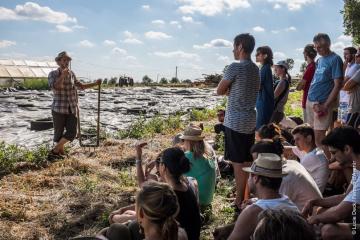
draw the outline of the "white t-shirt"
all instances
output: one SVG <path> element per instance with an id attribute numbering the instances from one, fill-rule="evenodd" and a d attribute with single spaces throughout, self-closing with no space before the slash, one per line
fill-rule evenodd
<path id="1" fill-rule="evenodd" d="M 283 166 L 283 170 L 288 173 L 283 179 L 279 191 L 280 194 L 287 195 L 292 202 L 298 207 L 301 211 L 308 200 L 322 198 L 322 195 L 315 181 L 303 166 L 298 162 L 294 160 L 287 160 Z"/>
<path id="2" fill-rule="evenodd" d="M 355 169 L 353 173 L 352 180 L 353 188 L 351 192 L 347 195 L 343 201 L 359 204 L 360 204 L 360 171 L 356 169 Z"/>
<path id="3" fill-rule="evenodd" d="M 345 71 L 345 77 L 350 78 L 356 73 L 356 71 L 360 69 L 360 65 L 355 63 L 351 64 L 348 64 L 348 65 Z M 347 91 L 340 90 L 340 102 L 343 103 L 349 103 L 349 95 Z"/>
<path id="4" fill-rule="evenodd" d="M 312 151 L 308 153 L 301 151 L 296 147 L 294 149 L 293 147 L 293 152 L 300 160 L 300 162 L 310 174 L 315 181 L 321 192 L 325 191 L 326 184 L 329 176 L 328 161 L 322 149 L 316 148 Z"/>
<path id="5" fill-rule="evenodd" d="M 271 199 L 261 199 L 257 200 L 254 204 L 258 206 L 262 209 L 264 210 L 271 209 L 286 209 L 291 210 L 296 212 L 300 212 L 298 208 L 287 196 L 281 195 L 281 198 Z"/>

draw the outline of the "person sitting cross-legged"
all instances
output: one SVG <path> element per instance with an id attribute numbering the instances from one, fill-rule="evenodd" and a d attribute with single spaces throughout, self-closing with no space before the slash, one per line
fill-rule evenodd
<path id="1" fill-rule="evenodd" d="M 352 184 L 350 184 L 345 194 L 336 195 L 322 199 L 315 199 L 309 200 L 302 211 L 303 215 L 307 217 L 310 224 L 322 224 L 321 233 L 323 240 L 334 239 L 339 240 L 344 239 L 348 240 L 353 239 L 359 239 L 360 235 L 358 223 L 360 218 L 359 214 L 360 194 L 360 142 L 360 136 L 356 129 L 349 127 L 340 127 L 333 130 L 323 139 L 322 144 L 328 147 L 332 157 L 341 164 L 353 163 L 354 169 Z M 317 213 L 312 214 L 312 209 L 317 206 L 322 207 L 321 212 L 319 209 Z M 346 223 L 352 216 L 352 223 Z"/>

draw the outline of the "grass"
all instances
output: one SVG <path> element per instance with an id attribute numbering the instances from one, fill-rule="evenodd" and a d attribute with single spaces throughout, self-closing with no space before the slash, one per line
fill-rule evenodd
<path id="1" fill-rule="evenodd" d="M 296 91 L 294 92 L 290 92 L 287 103 L 286 102 L 285 108 L 285 112 L 286 116 L 291 116 L 302 117 L 303 113 L 301 105 L 302 93 L 302 91 Z"/>
<path id="2" fill-rule="evenodd" d="M 47 157 L 50 149 L 50 145 L 42 145 L 32 150 L 20 147 L 16 145 L 7 145 L 3 142 L 0 142 L 0 176 L 6 174 L 15 170 L 18 163 L 23 162 L 32 164 L 36 166 L 41 166 L 47 162 Z"/>
<path id="3" fill-rule="evenodd" d="M 39 90 L 48 90 L 49 88 L 48 83 L 48 79 L 46 78 L 32 78 L 24 80 L 24 82 L 20 83 L 20 86 L 26 88 L 24 89 Z"/>

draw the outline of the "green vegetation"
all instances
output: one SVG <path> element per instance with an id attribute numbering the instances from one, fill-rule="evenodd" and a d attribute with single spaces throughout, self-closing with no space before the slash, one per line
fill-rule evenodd
<path id="1" fill-rule="evenodd" d="M 344 10 L 340 11 L 343 15 L 343 25 L 345 29 L 344 33 L 353 37 L 353 43 L 357 45 L 358 44 L 360 44 L 360 0 L 345 0 L 344 3 Z"/>
<path id="2" fill-rule="evenodd" d="M 16 145 L 7 145 L 3 142 L 0 142 L 0 176 L 6 174 L 15 170 L 18 163 L 23 162 L 33 164 L 36 166 L 41 166 L 47 161 L 47 157 L 50 149 L 49 145 L 42 145 L 32 150 L 26 149 Z"/>
<path id="3" fill-rule="evenodd" d="M 47 90 L 49 89 L 48 84 L 48 79 L 46 78 L 32 78 L 30 79 L 25 79 L 24 82 L 20 83 L 19 85 L 24 88 L 26 89 L 37 90 Z"/>
<path id="4" fill-rule="evenodd" d="M 290 92 L 288 100 L 285 106 L 285 115 L 287 116 L 291 116 L 302 117 L 303 114 L 301 104 L 302 95 L 302 91 L 298 91 L 294 92 Z"/>

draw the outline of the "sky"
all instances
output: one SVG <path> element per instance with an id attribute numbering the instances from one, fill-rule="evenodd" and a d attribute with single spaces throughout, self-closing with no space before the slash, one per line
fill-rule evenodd
<path id="1" fill-rule="evenodd" d="M 351 37 L 343 35 L 342 16 L 339 11 L 343 8 L 343 0 L 154 0 L 150 1 L 140 0 L 60 0 L 36 0 L 32 1 L 0 0 L 0 59 L 53 60 L 58 53 L 65 50 L 73 57 L 72 70 L 80 77 L 92 79 L 124 75 L 132 77 L 139 82 L 145 74 L 155 81 L 163 77 L 169 78 L 174 77 L 176 66 L 179 80 L 189 79 L 194 80 L 203 78 L 203 74 L 221 73 L 225 66 L 234 61 L 232 51 L 234 37 L 241 33 L 250 33 L 256 38 L 256 47 L 267 45 L 273 49 L 275 61 L 291 58 L 295 59 L 295 66 L 291 73 L 296 74 L 304 61 L 302 53 L 304 45 L 312 42 L 313 36 L 319 32 L 328 33 L 332 41 L 332 49 L 342 56 L 343 48 L 351 45 Z"/>

